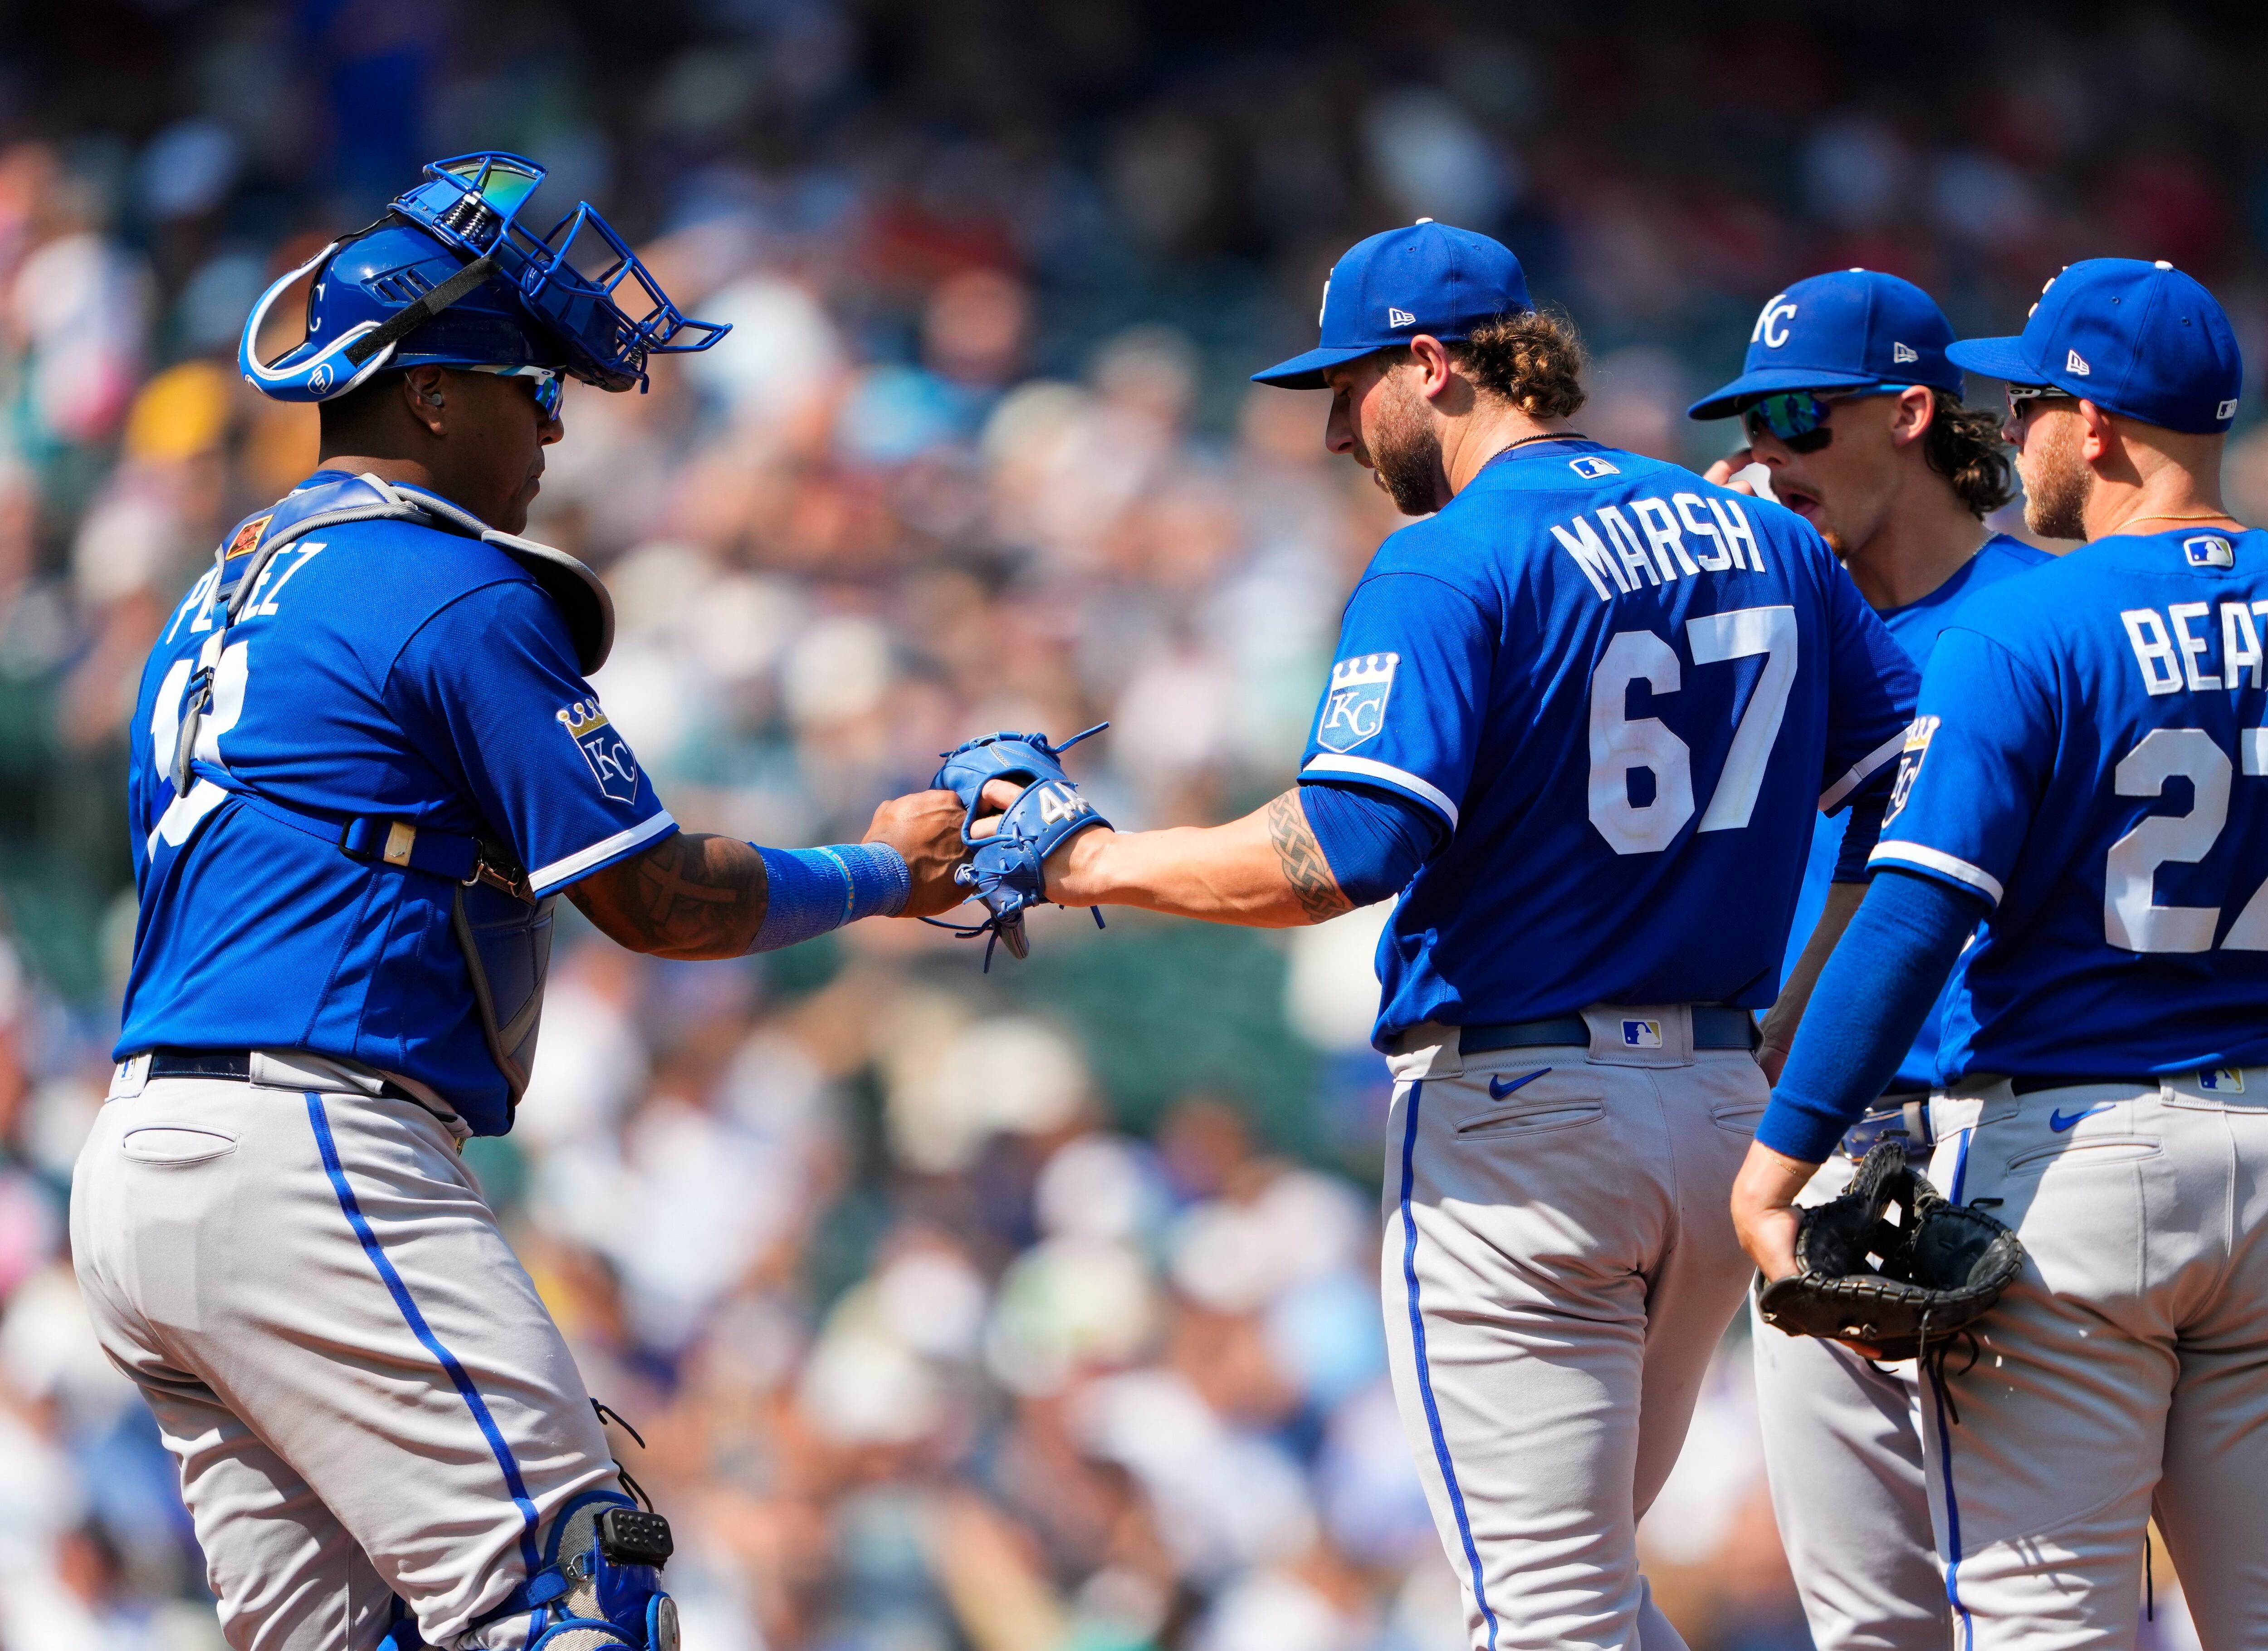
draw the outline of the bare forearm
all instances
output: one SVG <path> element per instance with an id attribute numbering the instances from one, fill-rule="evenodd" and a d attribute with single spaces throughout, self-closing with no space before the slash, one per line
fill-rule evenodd
<path id="1" fill-rule="evenodd" d="M 1777 999 L 1763 1019 L 1763 1045 L 1758 1055 L 1769 1078 L 1775 1080 L 1793 1043 L 1800 1022 L 1823 968 L 1860 904 L 1868 886 L 1863 882 L 1830 882 L 1826 901 L 1817 923 Z"/>
<path id="2" fill-rule="evenodd" d="M 1300 811 L 1295 793 L 1287 792 L 1250 815 L 1222 826 L 1140 832 L 1086 831 L 1065 845 L 1060 865 L 1050 864 L 1048 896 L 1064 905 L 1115 904 L 1241 926 L 1292 927 L 1321 922 L 1351 909 Z"/>
<path id="3" fill-rule="evenodd" d="M 630 949 L 666 958 L 693 960 L 733 957 L 747 953 L 765 915 L 767 881 L 763 861 L 754 846 L 738 839 L 680 831 L 633 859 L 617 863 L 570 887 L 567 896 L 601 932 Z"/>

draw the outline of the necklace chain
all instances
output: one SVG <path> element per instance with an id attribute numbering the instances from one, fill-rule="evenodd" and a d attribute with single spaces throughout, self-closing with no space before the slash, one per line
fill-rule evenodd
<path id="1" fill-rule="evenodd" d="M 2164 512 L 2148 512 L 2125 519 L 2120 525 L 2123 528 L 2137 520 L 2158 520 L 2179 522 L 2189 521 L 2234 520 L 2226 512 L 2215 511 L 2203 513 L 2184 515 Z"/>

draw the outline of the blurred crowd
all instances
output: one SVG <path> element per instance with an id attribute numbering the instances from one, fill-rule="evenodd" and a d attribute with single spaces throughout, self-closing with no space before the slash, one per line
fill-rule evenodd
<path id="1" fill-rule="evenodd" d="M 2258 17 L 2204 26 L 2170 12 L 1741 13 L 1624 4 L 1498 30 L 1450 9 L 873 1 L 666 0 L 644 6 L 96 0 L 18 18 L 0 46 L 0 1647 L 190 1647 L 215 1643 L 194 1547 L 146 1411 L 92 1346 L 70 1282 L 63 1217 L 71 1161 L 101 1094 L 134 914 L 120 792 L 125 726 L 143 651 L 223 531 L 313 468 L 315 416 L 253 396 L 233 371 L 237 329 L 265 283 L 374 215 L 433 155 L 509 146 L 555 169 L 530 215 L 599 202 L 690 312 L 735 328 L 714 352 L 661 365 L 646 395 L 572 389 L 529 530 L 606 571 L 621 638 L 597 686 L 680 821 L 788 846 L 857 837 L 875 800 L 924 784 L 939 750 L 980 730 L 1113 726 L 1071 763 L 1106 815 L 1133 827 L 1228 818 L 1289 783 L 1351 580 L 1395 518 L 1360 472 L 1322 453 L 1320 395 L 1248 389 L 1241 375 L 1306 343 L 1329 258 L 1359 235 L 1422 213 L 1502 234 L 1594 347 L 1591 436 L 1699 466 L 1729 440 L 1681 409 L 1736 365 L 1757 305 L 1799 275 L 1861 263 L 1921 280 L 1967 329 L 2007 328 L 2063 261 L 2107 252 L 2172 259 L 2217 287 L 2255 365 L 2268 361 L 2268 136 L 2249 91 L 2268 52 Z M 1285 938 L 1046 913 L 1023 965 L 906 925 L 877 925 L 744 966 L 650 963 L 569 933 L 519 1128 L 468 1152 L 599 1393 L 644 1435 L 616 1443 L 679 1532 L 671 1574 L 696 1651 L 1445 1651 L 1462 1629 L 1382 1371 L 1374 1183 L 1386 1079 L 1366 1045 L 1375 911 Z M 1659 1595 L 1697 1648 L 1755 1651 L 1807 1643 L 1764 1499 L 1737 1329 L 1646 1540 Z M 2232 468 L 2239 513 L 2268 520 L 2268 454 L 2249 392 Z M 287 299 L 262 353 L 296 339 Z"/>

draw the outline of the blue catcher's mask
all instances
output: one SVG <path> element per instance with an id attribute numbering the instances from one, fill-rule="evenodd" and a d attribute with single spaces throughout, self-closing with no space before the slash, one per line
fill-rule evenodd
<path id="1" fill-rule="evenodd" d="M 624 242 L 586 202 L 540 238 L 517 221 L 517 214 L 546 175 L 541 166 L 514 154 L 482 151 L 428 165 L 423 183 L 396 198 L 378 225 L 332 245 L 272 284 L 253 308 L 239 342 L 239 369 L 255 390 L 284 402 L 324 402 L 343 394 L 381 371 L 427 365 L 497 371 L 527 378 L 547 417 L 557 410 L 560 373 L 613 392 L 646 387 L 649 356 L 706 350 L 730 328 L 685 317 Z M 270 364 L 259 361 L 254 341 L 271 306 L 286 288 L 313 271 L 305 341 Z"/>

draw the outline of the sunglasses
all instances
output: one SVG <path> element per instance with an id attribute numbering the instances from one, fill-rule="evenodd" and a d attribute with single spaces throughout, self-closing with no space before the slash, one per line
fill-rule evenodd
<path id="1" fill-rule="evenodd" d="M 2011 423 L 2021 424 L 2041 402 L 2051 401 L 2075 401 L 2080 399 L 2069 392 L 2052 386 L 2021 386 L 2009 385 L 2006 392 Z"/>
<path id="2" fill-rule="evenodd" d="M 526 365 L 501 366 L 480 365 L 465 369 L 494 376 L 519 379 L 527 383 L 538 411 L 545 420 L 556 418 L 563 400 L 565 375 L 557 369 Z"/>
<path id="3" fill-rule="evenodd" d="M 1751 441 L 1768 432 L 1793 452 L 1804 455 L 1829 446 L 1833 435 L 1826 422 L 1830 409 L 1842 402 L 1879 395 L 1897 394 L 1913 387 L 1906 384 L 1882 384 L 1824 396 L 1813 390 L 1794 390 L 1762 396 L 1742 409 L 1743 425 Z"/>

